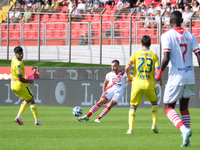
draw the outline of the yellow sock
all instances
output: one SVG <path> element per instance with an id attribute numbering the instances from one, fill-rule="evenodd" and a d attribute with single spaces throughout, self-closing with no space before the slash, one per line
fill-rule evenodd
<path id="1" fill-rule="evenodd" d="M 129 130 L 133 130 L 133 126 L 135 121 L 136 113 L 136 109 L 134 108 L 130 108 L 129 113 Z"/>
<path id="2" fill-rule="evenodd" d="M 29 103 L 28 102 L 24 100 L 21 105 L 18 113 L 20 115 L 22 115 L 25 111 Z"/>
<path id="3" fill-rule="evenodd" d="M 153 125 L 157 126 L 158 114 L 158 108 L 159 110 L 158 104 L 153 104 L 151 110 L 152 115 Z"/>
<path id="4" fill-rule="evenodd" d="M 35 119 L 39 118 L 38 115 L 38 110 L 36 105 L 35 102 L 33 102 L 30 104 L 30 108 L 32 112 Z"/>

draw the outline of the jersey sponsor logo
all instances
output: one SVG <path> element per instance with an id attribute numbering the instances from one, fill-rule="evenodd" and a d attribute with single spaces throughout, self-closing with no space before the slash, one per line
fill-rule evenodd
<path id="1" fill-rule="evenodd" d="M 144 75 L 142 74 L 139 76 L 140 80 L 150 80 L 150 75 Z"/>
<path id="2" fill-rule="evenodd" d="M 140 56 L 152 57 L 152 54 L 146 53 L 141 53 Z"/>
<path id="3" fill-rule="evenodd" d="M 184 72 L 192 71 L 192 66 L 187 66 L 184 68 L 177 68 L 179 72 L 180 71 L 186 71 Z"/>
<path id="4" fill-rule="evenodd" d="M 117 84 L 118 83 L 122 80 L 119 78 L 114 78 L 113 77 L 112 82 Z"/>

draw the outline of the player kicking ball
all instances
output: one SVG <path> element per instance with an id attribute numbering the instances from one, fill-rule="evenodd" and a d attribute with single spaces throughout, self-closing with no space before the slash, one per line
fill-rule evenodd
<path id="1" fill-rule="evenodd" d="M 111 64 L 111 67 L 112 71 L 106 74 L 106 75 L 103 86 L 103 91 L 104 91 L 100 99 L 95 105 L 91 107 L 90 111 L 85 116 L 77 118 L 79 119 L 77 120 L 81 122 L 84 121 L 89 121 L 90 116 L 98 110 L 103 104 L 108 103 L 106 107 L 101 113 L 95 120 L 95 122 L 99 123 L 101 122 L 100 119 L 104 116 L 110 111 L 112 107 L 116 105 L 122 97 L 124 93 L 125 84 L 126 80 L 126 73 L 120 70 L 120 65 L 118 60 L 113 60 Z"/>
<path id="2" fill-rule="evenodd" d="M 167 84 L 166 83 L 165 90 L 163 99 L 164 107 L 164 112 L 172 123 L 182 132 L 183 142 L 181 147 L 187 147 L 191 146 L 190 143 L 190 136 L 192 135 L 192 131 L 190 129 L 190 125 L 191 121 L 189 112 L 188 107 L 190 97 L 194 95 L 194 89 L 195 79 L 192 55 L 193 52 L 197 57 L 200 66 L 200 51 L 198 43 L 195 36 L 181 27 L 181 23 L 183 22 L 182 15 L 179 11 L 173 11 L 170 17 L 170 24 L 173 28 L 168 31 L 161 36 L 162 50 L 164 53 L 164 57 L 162 61 L 161 67 L 159 71 L 155 77 L 158 80 L 160 80 L 162 73 L 169 63 L 169 68 Z M 180 100 L 179 111 L 180 109 L 181 119 L 179 116 L 175 109 L 174 110 L 177 100 Z"/>
<path id="3" fill-rule="evenodd" d="M 35 125 L 41 125 L 40 121 L 39 120 L 37 107 L 33 98 L 33 95 L 31 90 L 27 83 L 33 84 L 33 80 L 29 80 L 25 79 L 25 71 L 22 59 L 23 59 L 23 49 L 20 47 L 18 46 L 14 48 L 15 56 L 12 60 L 11 65 L 11 90 L 18 96 L 22 99 L 24 99 L 24 103 L 23 101 L 22 103 L 17 116 L 14 121 L 20 125 L 24 125 L 23 121 L 22 120 L 22 115 L 28 106 L 29 105 L 35 119 Z"/>
<path id="4" fill-rule="evenodd" d="M 150 52 L 151 40 L 150 36 L 144 35 L 141 40 L 142 44 L 142 49 L 133 53 L 133 54 L 126 65 L 125 69 L 127 76 L 127 83 L 132 83 L 131 94 L 130 104 L 129 117 L 129 128 L 127 132 L 127 134 L 133 134 L 133 126 L 135 121 L 136 115 L 136 111 L 139 104 L 141 103 L 143 95 L 145 96 L 146 100 L 146 101 L 150 101 L 152 106 L 151 110 L 152 114 L 152 118 L 153 122 L 151 130 L 155 133 L 158 133 L 157 125 L 158 113 L 158 109 L 156 90 L 154 78 L 154 72 L 159 70 L 160 66 L 159 65 L 159 60 L 157 55 L 151 51 Z M 134 70 L 133 79 L 130 74 L 130 69 L 133 64 L 134 66 Z M 162 81 L 160 81 L 160 85 L 162 85 Z"/>

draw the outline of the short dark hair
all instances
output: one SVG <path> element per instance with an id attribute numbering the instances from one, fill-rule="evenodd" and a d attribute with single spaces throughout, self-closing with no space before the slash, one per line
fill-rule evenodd
<path id="1" fill-rule="evenodd" d="M 118 60 L 113 60 L 112 63 L 116 63 L 115 62 L 119 65 L 120 64 Z"/>
<path id="2" fill-rule="evenodd" d="M 18 46 L 14 48 L 14 52 L 16 53 L 23 52 L 23 51 L 22 47 Z"/>
<path id="3" fill-rule="evenodd" d="M 151 39 L 150 36 L 146 35 L 144 35 L 141 40 L 142 45 L 146 47 L 150 47 L 151 43 Z"/>
<path id="4" fill-rule="evenodd" d="M 37 66 L 33 66 L 32 69 L 33 71 L 33 69 L 37 69 Z"/>
<path id="5" fill-rule="evenodd" d="M 181 24 L 182 22 L 182 13 L 179 11 L 173 11 L 170 16 L 170 23 L 177 23 Z"/>

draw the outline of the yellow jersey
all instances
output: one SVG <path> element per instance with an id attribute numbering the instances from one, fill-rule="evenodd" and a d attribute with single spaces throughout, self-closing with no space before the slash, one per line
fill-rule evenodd
<path id="1" fill-rule="evenodd" d="M 132 88 L 145 89 L 155 89 L 155 82 L 154 78 L 155 74 L 155 69 L 160 68 L 159 64 L 159 60 L 157 55 L 151 51 L 147 49 L 143 49 L 133 53 L 129 60 L 129 64 L 132 66 L 134 63 L 134 71 L 133 75 Z"/>
<path id="2" fill-rule="evenodd" d="M 20 82 L 18 78 L 19 75 L 22 75 L 23 78 L 25 78 L 25 71 L 23 61 L 18 59 L 17 57 L 14 57 L 11 62 L 11 82 Z"/>

